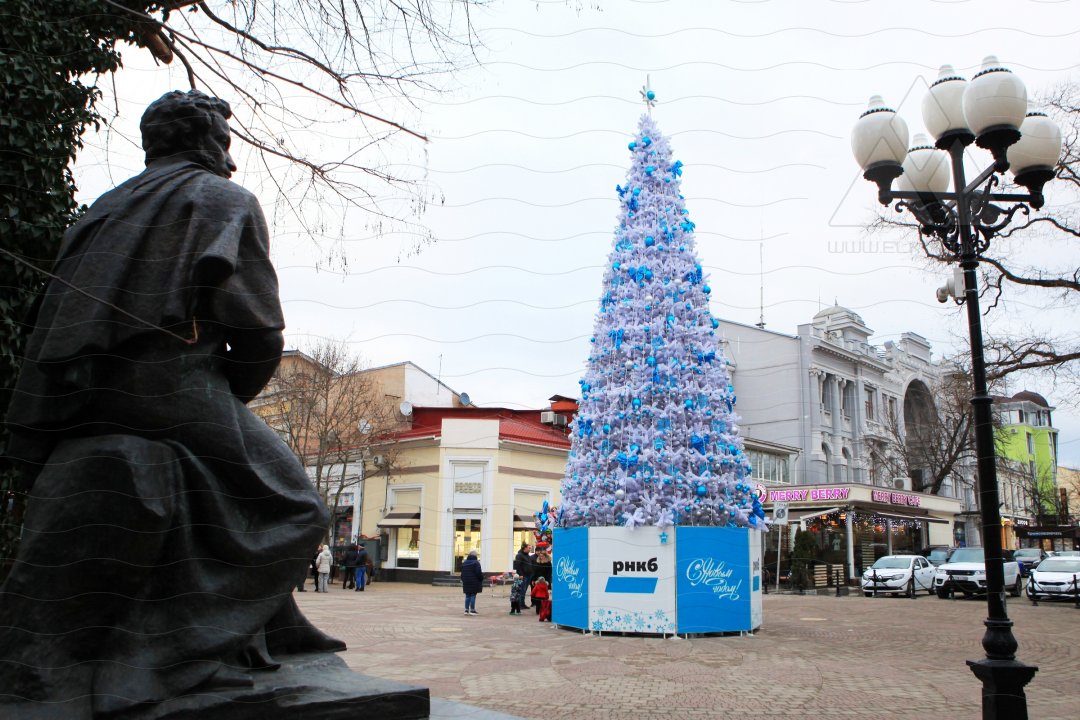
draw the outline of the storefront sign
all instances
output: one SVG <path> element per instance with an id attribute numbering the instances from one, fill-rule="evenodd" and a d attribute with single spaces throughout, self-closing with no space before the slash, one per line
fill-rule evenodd
<path id="1" fill-rule="evenodd" d="M 851 492 L 851 487 L 823 487 L 821 488 L 813 488 L 769 491 L 768 498 L 770 502 L 787 502 L 847 500 Z"/>
<path id="2" fill-rule="evenodd" d="M 916 507 L 920 506 L 921 502 L 920 496 L 883 490 L 875 490 L 871 492 L 871 501 L 876 502 L 898 505 L 903 505 Z"/>

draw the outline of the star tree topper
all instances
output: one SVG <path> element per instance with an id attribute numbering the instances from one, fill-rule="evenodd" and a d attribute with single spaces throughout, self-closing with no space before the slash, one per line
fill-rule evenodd
<path id="1" fill-rule="evenodd" d="M 655 107 L 656 101 L 655 102 L 656 95 L 655 93 L 651 88 L 650 76 L 647 74 L 646 84 L 642 86 L 640 93 L 647 107 L 650 117 L 651 115 L 651 109 Z"/>

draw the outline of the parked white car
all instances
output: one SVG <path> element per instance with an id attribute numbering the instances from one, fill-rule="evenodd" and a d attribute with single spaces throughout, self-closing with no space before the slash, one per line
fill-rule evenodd
<path id="1" fill-rule="evenodd" d="M 1038 599 L 1059 598 L 1076 600 L 1080 584 L 1080 557 L 1056 556 L 1042 561 L 1039 566 L 1031 571 L 1027 586 L 1027 596 L 1033 600 Z"/>
<path id="2" fill-rule="evenodd" d="M 917 592 L 924 591 L 934 594 L 934 566 L 924 557 L 917 555 L 888 555 L 880 558 L 862 574 L 862 589 L 865 596 L 869 597 L 875 594 L 905 594 L 909 597 L 914 597 Z"/>
<path id="3" fill-rule="evenodd" d="M 984 551 L 982 547 L 957 548 L 947 563 L 937 566 L 934 582 L 934 587 L 938 597 L 944 599 L 956 592 L 961 592 L 966 596 L 985 593 L 987 589 Z M 1010 552 L 1005 551 L 1005 559 L 1003 563 L 1004 577 L 1004 586 L 1013 597 L 1019 597 L 1023 589 L 1023 584 L 1018 565 Z"/>

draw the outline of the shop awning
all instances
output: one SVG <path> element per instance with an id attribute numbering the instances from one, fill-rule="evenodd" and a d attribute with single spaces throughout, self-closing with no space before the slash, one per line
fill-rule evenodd
<path id="1" fill-rule="evenodd" d="M 856 511 L 871 513 L 875 516 L 887 518 L 914 521 L 924 521 L 930 523 L 948 524 L 949 520 L 923 515 L 916 515 L 884 511 L 879 510 L 860 505 L 856 505 Z"/>
<path id="2" fill-rule="evenodd" d="M 801 522 L 807 519 L 818 517 L 822 515 L 826 515 L 839 510 L 839 507 L 832 507 L 824 508 L 793 508 L 792 510 L 798 511 L 799 515 L 789 516 L 788 522 Z"/>
<path id="3" fill-rule="evenodd" d="M 419 528 L 421 517 L 420 512 L 415 512 L 388 513 L 382 520 L 377 523 L 377 526 L 381 528 Z"/>
<path id="4" fill-rule="evenodd" d="M 536 526 L 535 517 L 530 513 L 516 509 L 515 510 L 513 532 L 532 531 L 536 531 Z"/>

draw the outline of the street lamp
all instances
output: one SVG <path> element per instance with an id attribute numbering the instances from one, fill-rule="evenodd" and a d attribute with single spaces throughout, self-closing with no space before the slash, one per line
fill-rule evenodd
<path id="1" fill-rule="evenodd" d="M 1053 177 L 1061 150 L 1061 131 L 1044 113 L 1028 112 L 1027 94 L 1023 82 L 990 55 L 970 83 L 945 64 L 922 104 L 924 124 L 935 140 L 917 134 L 909 150 L 907 124 L 876 95 L 852 130 L 852 149 L 867 179 L 877 184 L 879 201 L 885 206 L 896 200 L 896 210 L 912 212 L 924 237 L 937 240 L 963 271 L 963 294 L 956 287 L 955 302 L 966 304 L 971 348 L 976 453 L 987 586 L 988 613 L 982 644 L 987 657 L 967 663 L 983 684 L 983 718 L 1022 720 L 1028 718 L 1024 687 L 1039 669 L 1016 660 L 1017 645 L 1006 610 L 1002 545 L 990 397 L 987 388 L 976 271 L 981 254 L 988 249 L 991 238 L 1008 225 L 1017 211 L 1027 215 L 1043 206 L 1042 186 Z M 964 169 L 965 148 L 972 143 L 991 152 L 994 162 L 968 184 Z M 1011 166 L 1014 182 L 1028 193 L 992 193 Z M 897 191 L 891 186 L 899 178 Z M 950 178 L 954 191 L 948 191 Z"/>

